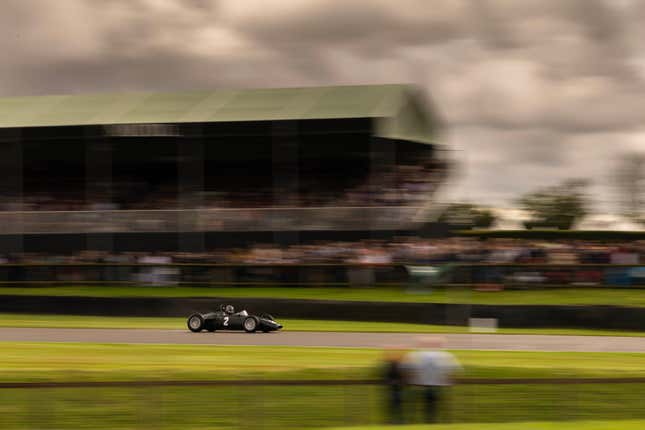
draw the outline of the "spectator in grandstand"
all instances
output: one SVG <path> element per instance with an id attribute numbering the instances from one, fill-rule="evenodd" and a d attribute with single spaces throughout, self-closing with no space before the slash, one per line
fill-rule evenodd
<path id="1" fill-rule="evenodd" d="M 610 264 L 628 264 L 632 265 L 635 264 L 639 264 L 639 255 L 635 248 L 627 246 L 618 246 L 610 253 Z"/>
<path id="2" fill-rule="evenodd" d="M 392 258 L 387 248 L 378 242 L 370 242 L 366 241 L 361 243 L 357 250 L 354 258 L 352 262 L 360 264 L 389 264 L 392 262 Z"/>
<path id="3" fill-rule="evenodd" d="M 438 265 L 448 263 L 540 263 L 561 265 L 582 263 L 587 264 L 639 264 L 645 248 L 641 242 L 606 244 L 588 241 L 584 242 L 574 241 L 547 242 L 501 239 L 491 239 L 484 241 L 467 238 L 424 239 L 416 237 L 396 237 L 389 242 L 369 240 L 350 242 L 320 241 L 283 247 L 259 243 L 246 248 L 222 248 L 200 253 L 177 252 L 173 254 L 138 255 L 132 260 L 133 254 L 127 254 L 131 262 L 145 262 L 162 265 L 172 261 L 185 262 L 263 264 L 333 263 L 345 263 L 365 265 L 406 264 L 423 264 Z M 29 252 L 14 255 L 11 261 L 16 263 L 105 262 L 118 262 L 124 255 L 92 251 L 84 251 L 69 255 L 61 255 Z"/>
<path id="4" fill-rule="evenodd" d="M 139 256 L 137 263 L 150 266 L 141 268 L 139 274 L 139 281 L 145 284 L 156 285 L 167 285 L 172 282 L 172 276 L 174 273 L 174 269 L 162 267 L 171 263 L 172 263 L 172 259 L 169 255 L 165 255 L 161 253 L 151 253 L 153 254 Z"/>
<path id="5" fill-rule="evenodd" d="M 113 266 L 107 266 L 104 270 L 106 280 L 111 281 L 123 282 L 132 280 L 132 267 L 127 265 L 133 262 L 133 256 L 127 253 L 110 253 L 103 256 L 102 262 L 109 264 L 113 264 Z"/>
<path id="6" fill-rule="evenodd" d="M 509 263 L 513 262 L 522 255 L 523 251 L 524 251 L 521 245 L 512 240 L 500 240 L 492 243 L 489 249 L 489 253 L 486 259 L 486 262 L 493 263 Z"/>
<path id="7" fill-rule="evenodd" d="M 264 187 L 256 182 L 241 185 L 236 177 L 236 187 L 232 188 L 226 181 L 210 183 L 206 189 L 180 196 L 176 180 L 165 178 L 159 174 L 155 177 L 132 174 L 123 174 L 113 177 L 111 182 L 86 184 L 83 177 L 58 178 L 56 185 L 42 180 L 28 185 L 21 196 L 4 196 L 0 202 L 0 211 L 50 211 L 111 210 L 128 209 L 143 210 L 189 208 L 250 208 L 280 206 L 294 207 L 307 206 L 341 207 L 346 206 L 403 206 L 418 205 L 428 198 L 445 175 L 446 167 L 441 161 L 410 160 L 367 177 L 357 174 L 345 182 L 338 182 L 337 178 L 321 176 L 320 172 L 302 171 L 300 188 L 281 190 L 269 185 Z M 92 195 L 88 195 L 87 189 L 92 189 Z"/>

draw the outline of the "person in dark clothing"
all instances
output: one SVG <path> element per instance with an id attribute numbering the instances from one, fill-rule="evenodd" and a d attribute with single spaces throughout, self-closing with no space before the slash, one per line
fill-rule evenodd
<path id="1" fill-rule="evenodd" d="M 384 383 L 386 387 L 389 417 L 392 424 L 400 424 L 404 422 L 403 405 L 403 388 L 406 382 L 402 360 L 404 355 L 402 349 L 392 348 L 386 349 L 384 372 Z"/>

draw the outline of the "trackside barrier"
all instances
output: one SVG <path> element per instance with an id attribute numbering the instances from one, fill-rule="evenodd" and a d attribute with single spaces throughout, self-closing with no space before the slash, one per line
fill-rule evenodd
<path id="1" fill-rule="evenodd" d="M 258 285 L 355 286 L 389 285 L 394 286 L 405 284 L 427 287 L 438 285 L 472 286 L 483 289 L 495 290 L 505 288 L 582 287 L 623 287 L 632 288 L 645 287 L 645 265 L 579 264 L 560 265 L 548 264 L 455 264 L 451 263 L 423 264 L 264 264 L 214 264 L 192 263 L 155 264 L 77 263 L 30 263 L 26 264 L 0 264 L 0 284 L 8 285 L 47 284 L 55 285 L 86 284 L 189 285 L 231 286 Z"/>
<path id="2" fill-rule="evenodd" d="M 5 294 L 0 299 L 0 312 L 12 313 L 90 315 L 117 316 L 184 317 L 196 311 L 207 311 L 222 303 L 228 303 L 238 308 L 244 308 L 253 313 L 270 310 L 281 318 L 334 320 L 341 314 L 347 321 L 374 321 L 467 326 L 472 318 L 483 319 L 496 319 L 499 327 L 508 328 L 542 328 L 546 327 L 627 330 L 645 330 L 645 307 L 635 307 L 595 305 L 493 305 L 458 303 L 416 303 L 263 298 L 181 297 L 105 297 Z"/>

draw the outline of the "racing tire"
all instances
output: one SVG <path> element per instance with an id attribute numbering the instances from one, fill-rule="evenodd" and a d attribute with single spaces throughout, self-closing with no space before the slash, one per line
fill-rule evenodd
<path id="1" fill-rule="evenodd" d="M 256 331 L 258 327 L 259 323 L 258 319 L 256 317 L 250 316 L 245 319 L 243 323 L 243 329 L 248 333 L 252 333 Z"/>
<path id="2" fill-rule="evenodd" d="M 187 321 L 187 325 L 190 331 L 196 333 L 202 331 L 204 327 L 204 320 L 201 314 L 194 314 L 189 317 Z"/>

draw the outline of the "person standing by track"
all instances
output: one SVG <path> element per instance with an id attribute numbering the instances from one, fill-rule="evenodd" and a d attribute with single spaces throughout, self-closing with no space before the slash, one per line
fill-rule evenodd
<path id="1" fill-rule="evenodd" d="M 418 349 L 408 354 L 405 358 L 405 367 L 409 376 L 409 383 L 419 388 L 424 412 L 425 422 L 437 422 L 441 401 L 445 395 L 446 388 L 452 385 L 454 376 L 461 368 L 457 360 L 451 353 L 440 350 L 444 341 L 440 338 L 423 338 L 419 344 Z"/>
<path id="2" fill-rule="evenodd" d="M 403 394 L 404 387 L 407 381 L 403 360 L 404 356 L 404 352 L 402 348 L 396 347 L 387 347 L 385 350 L 385 358 L 383 380 L 386 390 L 387 407 L 389 414 L 390 423 L 395 424 L 401 424 L 404 422 L 403 401 Z"/>

